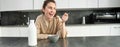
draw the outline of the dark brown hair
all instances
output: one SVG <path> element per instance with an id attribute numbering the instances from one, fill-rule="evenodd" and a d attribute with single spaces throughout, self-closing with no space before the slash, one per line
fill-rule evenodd
<path id="1" fill-rule="evenodd" d="M 42 7 L 44 10 L 45 8 L 46 7 L 48 3 L 52 2 L 56 4 L 57 3 L 53 0 L 45 0 Z M 44 14 L 43 10 L 42 13 Z M 56 18 L 56 13 L 55 16 Z"/>

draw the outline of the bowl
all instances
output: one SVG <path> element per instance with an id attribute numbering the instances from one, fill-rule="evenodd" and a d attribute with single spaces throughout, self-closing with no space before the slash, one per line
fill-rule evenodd
<path id="1" fill-rule="evenodd" d="M 54 42 L 54 43 L 58 41 L 59 37 L 58 35 L 48 35 L 48 40 L 49 38 L 50 42 Z"/>

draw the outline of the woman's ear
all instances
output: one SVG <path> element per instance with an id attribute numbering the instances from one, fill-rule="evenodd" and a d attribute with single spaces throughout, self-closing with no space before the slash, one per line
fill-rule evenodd
<path id="1" fill-rule="evenodd" d="M 45 11 L 42 7 L 42 12 L 44 12 Z"/>

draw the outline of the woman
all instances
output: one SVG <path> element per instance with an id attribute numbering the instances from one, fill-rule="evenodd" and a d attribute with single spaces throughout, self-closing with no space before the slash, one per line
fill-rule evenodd
<path id="1" fill-rule="evenodd" d="M 62 15 L 62 19 L 58 16 L 56 14 L 56 4 L 54 0 L 45 0 L 43 4 L 42 10 L 43 14 L 38 16 L 35 23 L 37 28 L 37 39 L 47 39 L 48 37 L 48 35 L 55 35 L 56 34 L 60 36 L 60 38 L 65 38 L 67 34 L 65 26 L 65 23 L 68 19 L 68 14 L 66 13 L 64 13 L 63 17 Z"/>

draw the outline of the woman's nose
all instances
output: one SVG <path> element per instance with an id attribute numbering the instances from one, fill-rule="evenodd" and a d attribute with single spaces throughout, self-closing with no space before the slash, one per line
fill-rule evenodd
<path id="1" fill-rule="evenodd" d="M 51 12 L 54 12 L 54 9 L 51 9 Z"/>

